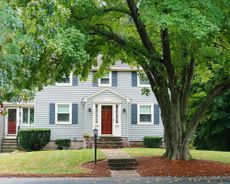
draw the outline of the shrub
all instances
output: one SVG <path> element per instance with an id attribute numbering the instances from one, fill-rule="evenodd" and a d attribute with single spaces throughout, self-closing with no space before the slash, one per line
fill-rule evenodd
<path id="1" fill-rule="evenodd" d="M 70 139 L 57 139 L 55 142 L 55 143 L 57 147 L 57 149 L 62 150 L 64 149 L 68 149 L 70 146 L 70 141 L 71 143 Z"/>
<path id="2" fill-rule="evenodd" d="M 144 139 L 144 146 L 148 148 L 157 148 L 161 146 L 161 144 L 162 138 L 160 137 L 149 136 L 145 136 Z"/>
<path id="3" fill-rule="evenodd" d="M 49 129 L 20 129 L 18 135 L 18 139 L 19 147 L 27 151 L 37 151 L 42 149 L 48 144 L 50 140 L 50 136 L 51 132 Z"/>

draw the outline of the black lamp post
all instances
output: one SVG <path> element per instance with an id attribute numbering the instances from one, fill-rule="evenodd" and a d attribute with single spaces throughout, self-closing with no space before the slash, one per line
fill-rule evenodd
<path id="1" fill-rule="evenodd" d="M 94 162 L 96 165 L 97 161 L 97 141 L 98 133 L 98 129 L 95 128 L 93 131 L 94 137 Z"/>

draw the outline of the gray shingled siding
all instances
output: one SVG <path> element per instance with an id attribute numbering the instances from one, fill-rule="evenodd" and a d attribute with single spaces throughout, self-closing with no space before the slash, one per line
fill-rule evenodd
<path id="1" fill-rule="evenodd" d="M 88 112 L 88 108 L 92 108 L 92 99 L 88 101 L 85 105 L 81 103 L 82 99 L 98 92 L 106 88 L 107 87 L 93 87 L 92 82 L 92 74 L 91 72 L 86 82 L 78 81 L 78 86 L 51 86 L 45 87 L 42 91 L 37 93 L 35 101 L 35 123 L 34 127 L 45 128 L 51 128 L 51 139 L 63 138 L 67 138 L 74 139 L 72 138 L 82 139 L 84 133 L 92 131 L 92 116 L 93 112 Z M 131 99 L 131 101 L 128 105 L 125 99 L 122 102 L 122 108 L 120 109 L 126 108 L 126 112 L 121 114 L 122 116 L 122 136 L 128 136 L 129 139 L 133 141 L 138 141 L 142 140 L 143 136 L 150 135 L 163 136 L 163 129 L 162 122 L 158 125 L 131 125 L 131 103 L 150 103 L 155 104 L 157 103 L 153 95 L 149 96 L 141 96 L 141 87 L 131 87 L 131 72 L 117 72 L 117 80 L 118 86 L 110 87 L 109 88 L 117 93 L 118 93 Z M 62 125 L 53 125 L 49 124 L 49 104 L 54 102 L 57 103 L 78 103 L 78 124 Z M 113 94 L 107 91 L 99 95 L 104 95 L 112 98 Z"/>

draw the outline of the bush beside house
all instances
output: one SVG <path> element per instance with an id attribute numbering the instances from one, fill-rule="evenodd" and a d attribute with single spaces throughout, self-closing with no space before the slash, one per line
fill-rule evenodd
<path id="1" fill-rule="evenodd" d="M 143 142 L 144 142 L 144 146 L 148 148 L 159 148 L 161 146 L 162 138 L 160 137 L 149 136 L 145 136 Z"/>
<path id="2" fill-rule="evenodd" d="M 18 134 L 18 139 L 19 147 L 24 150 L 29 151 L 37 151 L 42 149 L 48 144 L 50 140 L 51 130 L 49 129 L 21 129 Z"/>
<path id="3" fill-rule="evenodd" d="M 65 149 L 69 149 L 71 141 L 70 139 L 57 139 L 55 142 L 55 143 L 57 147 L 57 149 L 61 150 Z"/>

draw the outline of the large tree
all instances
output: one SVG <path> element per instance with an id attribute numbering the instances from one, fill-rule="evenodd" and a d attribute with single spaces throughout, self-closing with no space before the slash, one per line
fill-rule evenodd
<path id="1" fill-rule="evenodd" d="M 171 159 L 186 159 L 190 158 L 188 147 L 189 142 L 200 121 L 214 98 L 230 88 L 229 75 L 230 36 L 229 32 L 230 28 L 229 14 L 230 4 L 227 0 L 220 1 L 214 0 L 189 0 L 165 0 L 161 1 L 153 0 L 149 1 L 145 0 L 70 0 L 66 1 L 58 0 L 43 1 L 39 0 L 16 0 L 22 11 L 21 15 L 28 33 L 34 36 L 37 42 L 43 42 L 40 46 L 39 59 L 34 69 L 33 82 L 44 81 L 48 78 L 55 78 L 71 71 L 85 78 L 95 61 L 95 57 L 99 54 L 103 54 L 103 61 L 97 76 L 102 75 L 118 59 L 143 69 L 150 82 L 151 88 L 160 106 L 165 133 L 166 151 L 164 157 Z M 195 108 L 190 108 L 190 101 L 198 92 L 201 97 Z M 203 92 L 197 91 L 193 83 L 198 81 L 207 83 Z"/>

